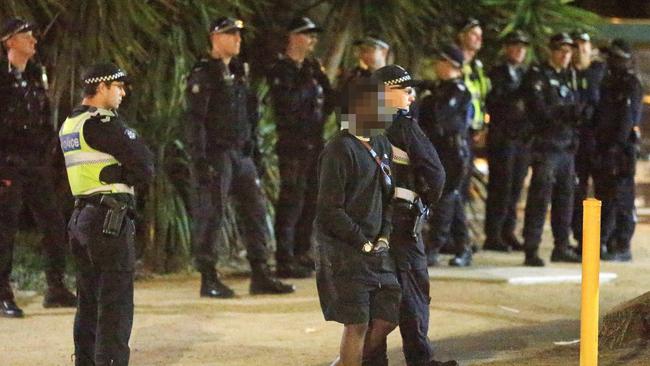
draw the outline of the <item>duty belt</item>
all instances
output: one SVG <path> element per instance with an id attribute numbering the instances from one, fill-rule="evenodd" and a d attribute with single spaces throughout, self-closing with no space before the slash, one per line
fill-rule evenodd
<path id="1" fill-rule="evenodd" d="M 108 208 L 112 208 L 116 204 L 126 204 L 131 212 L 134 209 L 135 205 L 134 199 L 132 195 L 128 194 L 120 193 L 114 194 L 96 194 L 85 196 L 77 196 L 75 199 L 75 208 L 82 208 L 87 205 L 99 206 L 103 206 Z"/>

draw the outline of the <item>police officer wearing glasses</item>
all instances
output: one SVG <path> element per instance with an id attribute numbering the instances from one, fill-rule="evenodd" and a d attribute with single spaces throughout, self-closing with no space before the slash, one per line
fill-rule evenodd
<path id="1" fill-rule="evenodd" d="M 65 161 L 70 188 L 75 199 L 75 206 L 68 227 L 71 249 L 77 265 L 77 288 L 79 299 L 74 325 L 75 366 L 123 366 L 129 363 L 130 350 L 128 345 L 133 321 L 133 307 L 135 251 L 134 241 L 135 229 L 134 217 L 135 187 L 141 187 L 151 181 L 154 173 L 153 156 L 135 131 L 127 127 L 124 121 L 116 112 L 126 94 L 125 83 L 127 74 L 112 63 L 102 63 L 89 67 L 82 75 L 83 100 L 72 112 L 60 128 L 59 137 Z"/>
<path id="2" fill-rule="evenodd" d="M 192 159 L 195 188 L 193 193 L 192 212 L 195 222 L 194 239 L 195 263 L 201 275 L 200 295 L 205 297 L 232 298 L 235 292 L 219 280 L 215 269 L 216 259 L 214 248 L 217 233 L 223 222 L 226 205 L 233 197 L 247 250 L 247 255 L 252 270 L 250 294 L 286 294 L 294 291 L 293 286 L 284 284 L 272 278 L 267 265 L 268 255 L 265 233 L 266 209 L 253 156 L 257 149 L 256 132 L 259 116 L 256 96 L 249 86 L 248 65 L 237 58 L 240 52 L 243 21 L 232 18 L 219 18 L 211 25 L 210 32 L 211 51 L 209 57 L 200 60 L 192 69 L 187 82 L 188 120 L 186 124 L 187 145 Z"/>
<path id="3" fill-rule="evenodd" d="M 438 59 L 435 64 L 435 70 L 439 80 L 431 90 L 431 94 L 421 101 L 419 116 L 420 125 L 438 152 L 446 173 L 446 179 L 441 198 L 432 210 L 430 231 L 432 236 L 429 252 L 429 265 L 437 265 L 437 253 L 450 239 L 453 222 L 457 225 L 454 236 L 453 257 L 448 265 L 463 267 L 471 265 L 472 259 L 467 222 L 464 210 L 461 188 L 469 172 L 470 160 L 468 137 L 471 122 L 468 117 L 472 100 L 471 94 L 465 85 L 462 78 L 463 54 L 458 48 L 452 45 L 447 45 L 438 50 Z"/>
<path id="4" fill-rule="evenodd" d="M 319 62 L 311 56 L 318 39 L 317 35 L 323 30 L 307 17 L 300 17 L 293 20 L 288 27 L 288 43 L 285 51 L 275 63 L 268 74 L 271 102 L 275 115 L 277 138 L 276 150 L 280 175 L 280 191 L 276 207 L 275 233 L 277 244 L 277 277 L 292 278 L 310 277 L 312 273 L 313 262 L 310 258 L 312 229 L 314 217 L 317 192 L 317 158 L 323 146 L 323 129 L 326 118 L 332 111 L 334 104 L 332 87 Z"/>
<path id="5" fill-rule="evenodd" d="M 76 298 L 63 284 L 65 264 L 65 222 L 56 196 L 52 177 L 51 154 L 56 145 L 56 134 L 51 124 L 50 107 L 47 95 L 47 78 L 44 68 L 33 60 L 37 41 L 33 34 L 34 25 L 19 18 L 11 18 L 4 21 L 0 30 L 0 37 L 5 57 L 0 59 L 0 286 L 0 316 L 15 318 L 24 316 L 22 310 L 16 305 L 10 283 L 12 267 L 14 242 L 19 223 L 20 212 L 24 204 L 31 212 L 40 231 L 44 234 L 41 243 L 45 257 L 45 268 L 47 288 L 43 302 L 44 307 L 76 307 Z"/>
<path id="6" fill-rule="evenodd" d="M 503 48 L 504 61 L 489 72 L 492 88 L 487 96 L 486 105 L 491 118 L 488 127 L 487 144 L 489 175 L 485 221 L 485 242 L 482 249 L 507 252 L 511 250 L 523 250 L 523 246 L 516 237 L 515 232 L 517 213 L 516 208 L 528 170 L 530 158 L 530 138 L 528 134 L 529 118 L 526 114 L 524 94 L 522 88 L 522 83 L 526 69 L 524 63 L 529 43 L 528 36 L 520 31 L 514 31 L 505 36 Z"/>
<path id="7" fill-rule="evenodd" d="M 596 197 L 602 200 L 601 247 L 606 247 L 608 252 L 604 255 L 600 253 L 602 259 L 626 262 L 632 260 L 631 241 L 635 229 L 636 215 L 634 203 L 635 197 L 635 186 L 634 179 L 640 139 L 639 124 L 641 116 L 643 92 L 641 84 L 633 69 L 633 55 L 630 45 L 622 39 L 614 39 L 607 50 L 607 59 L 608 69 L 601 86 L 600 97 L 594 122 L 594 134 L 596 144 L 594 162 L 594 182 Z"/>
<path id="8" fill-rule="evenodd" d="M 574 158 L 577 141 L 577 127 L 581 117 L 582 109 L 570 65 L 574 42 L 567 33 L 560 33 L 551 37 L 549 43 L 550 56 L 547 62 L 541 65 L 532 67 L 524 82 L 524 89 L 526 93 L 528 114 L 531 118 L 532 128 L 531 162 L 533 174 L 527 197 L 523 234 L 524 234 L 525 266 L 545 266 L 544 261 L 538 256 L 548 205 L 551 204 L 551 225 L 554 238 L 554 247 L 551 257 L 552 262 L 570 262 L 579 263 L 581 259 L 569 242 L 569 234 L 573 210 L 574 172 Z"/>
<path id="9" fill-rule="evenodd" d="M 392 169 L 396 187 L 393 201 L 391 247 L 396 261 L 397 275 L 402 291 L 399 326 L 407 365 L 442 365 L 449 366 L 458 365 L 453 360 L 445 363 L 434 360 L 434 352 L 428 337 L 429 313 L 429 280 L 426 251 L 422 238 L 422 226 L 427 218 L 429 207 L 435 205 L 441 194 L 445 179 L 445 172 L 435 149 L 414 118 L 408 115 L 409 108 L 414 99 L 410 89 L 417 84 L 406 70 L 396 64 L 378 69 L 372 76 L 384 84 L 385 105 L 391 114 L 383 117 L 392 119 L 392 124 L 386 131 L 386 135 L 391 143 L 393 152 Z M 369 364 L 378 365 L 386 360 L 386 353 L 376 356 L 375 362 Z"/>

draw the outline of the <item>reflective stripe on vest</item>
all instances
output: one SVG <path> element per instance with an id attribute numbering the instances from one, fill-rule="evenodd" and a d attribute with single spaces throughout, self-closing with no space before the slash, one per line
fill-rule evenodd
<path id="1" fill-rule="evenodd" d="M 109 119 L 115 115 L 111 111 L 100 109 L 91 109 L 77 116 L 66 119 L 59 132 L 59 137 L 64 157 L 70 188 L 74 196 L 82 196 L 97 193 L 134 193 L 133 187 L 119 183 L 110 184 L 102 182 L 99 177 L 103 168 L 112 165 L 119 164 L 118 160 L 112 155 L 94 149 L 87 144 L 83 135 L 83 129 L 86 121 L 99 115 Z"/>

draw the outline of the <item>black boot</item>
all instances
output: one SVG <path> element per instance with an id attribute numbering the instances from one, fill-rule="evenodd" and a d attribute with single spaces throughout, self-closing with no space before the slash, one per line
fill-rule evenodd
<path id="1" fill-rule="evenodd" d="M 432 360 L 425 364 L 427 365 L 424 366 L 459 366 L 459 364 L 456 360 L 440 361 Z"/>
<path id="2" fill-rule="evenodd" d="M 251 295 L 266 294 L 286 294 L 295 292 L 295 287 L 289 284 L 285 284 L 276 279 L 272 278 L 267 264 L 263 262 L 251 263 L 251 271 L 252 269 L 251 281 L 249 291 Z"/>
<path id="3" fill-rule="evenodd" d="M 484 250 L 488 251 L 509 252 L 511 251 L 511 247 L 504 242 L 500 240 L 496 239 L 486 239 L 482 248 Z"/>
<path id="4" fill-rule="evenodd" d="M 435 267 L 439 265 L 439 255 L 437 251 L 435 250 L 429 250 L 427 253 L 427 266 L 430 267 Z"/>
<path id="5" fill-rule="evenodd" d="M 628 247 L 628 249 L 614 251 L 612 254 L 612 259 L 613 261 L 622 262 L 627 262 L 632 261 L 632 256 L 631 251 Z"/>
<path id="6" fill-rule="evenodd" d="M 502 236 L 504 244 L 508 245 L 513 251 L 523 251 L 524 247 L 522 242 L 518 240 L 514 233 L 509 233 L 507 234 L 503 234 Z"/>
<path id="7" fill-rule="evenodd" d="M 236 297 L 234 291 L 219 280 L 216 270 L 213 268 L 211 269 L 206 269 L 201 272 L 201 281 L 200 296 L 203 297 L 220 298 L 224 299 Z"/>
<path id="8" fill-rule="evenodd" d="M 462 253 L 455 255 L 451 260 L 450 258 L 449 264 L 450 266 L 461 267 L 466 267 L 471 265 L 472 261 L 472 250 L 468 247 L 466 247 Z"/>
<path id="9" fill-rule="evenodd" d="M 526 252 L 525 257 L 524 265 L 527 266 L 537 267 L 541 267 L 545 266 L 545 264 L 543 260 L 539 257 L 536 250 L 534 251 L 530 251 Z"/>
<path id="10" fill-rule="evenodd" d="M 15 302 L 12 297 L 12 299 L 0 300 L 0 316 L 10 318 L 22 318 L 24 315 L 22 310 L 17 306 Z"/>
<path id="11" fill-rule="evenodd" d="M 313 273 L 312 269 L 301 265 L 293 260 L 286 260 L 288 261 L 277 262 L 276 275 L 279 278 L 307 278 L 311 277 Z"/>
<path id="12" fill-rule="evenodd" d="M 551 262 L 560 262 L 577 263 L 581 263 L 581 257 L 576 253 L 574 249 L 567 245 L 557 246 L 553 249 L 551 257 Z"/>
<path id="13" fill-rule="evenodd" d="M 45 293 L 43 301 L 43 307 L 48 308 L 69 307 L 73 308 L 77 306 L 77 299 L 75 295 L 64 286 L 63 279 L 63 275 L 61 274 L 48 273 L 46 276 L 48 287 Z"/>

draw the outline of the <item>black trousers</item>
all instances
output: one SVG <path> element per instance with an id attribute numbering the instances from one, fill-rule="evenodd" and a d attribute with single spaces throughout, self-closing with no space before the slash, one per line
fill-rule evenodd
<path id="1" fill-rule="evenodd" d="M 13 295 L 9 286 L 9 281 L 12 269 L 14 242 L 19 225 L 19 217 L 24 204 L 32 214 L 38 228 L 43 234 L 41 245 L 45 260 L 45 272 L 48 277 L 59 277 L 63 275 L 65 268 L 66 241 L 65 236 L 65 223 L 58 200 L 53 188 L 51 169 L 47 167 L 30 167 L 0 166 L 0 299 L 12 299 Z"/>
<path id="2" fill-rule="evenodd" d="M 575 163 L 576 183 L 574 191 L 574 206 L 572 224 L 572 230 L 574 239 L 581 244 L 583 232 L 582 228 L 583 220 L 583 201 L 587 198 L 589 190 L 589 177 L 594 178 L 595 171 L 593 163 L 593 158 L 596 153 L 595 141 L 592 132 L 588 130 L 582 130 L 578 147 L 575 159 Z"/>
<path id="3" fill-rule="evenodd" d="M 594 180 L 596 197 L 602 201 L 601 224 L 601 246 L 607 246 L 609 250 L 616 251 L 626 251 L 630 249 L 631 240 L 634 233 L 637 219 L 634 205 L 635 191 L 634 176 L 619 177 L 613 176 L 601 176 L 597 175 Z"/>
<path id="4" fill-rule="evenodd" d="M 312 228 L 316 213 L 317 187 L 318 187 L 317 174 L 318 157 L 320 153 L 321 147 L 315 147 L 311 149 L 304 149 L 300 155 L 295 152 L 287 153 L 278 150 L 278 160 L 280 176 L 280 191 L 276 207 L 275 233 L 277 245 L 276 258 L 278 262 L 290 262 L 294 255 L 302 255 L 310 252 L 312 245 Z M 279 140 L 278 144 L 283 143 Z"/>
<path id="5" fill-rule="evenodd" d="M 391 249 L 397 263 L 397 278 L 401 288 L 402 294 L 400 306 L 399 323 L 400 333 L 402 338 L 403 352 L 408 366 L 424 365 L 434 358 L 434 350 L 428 337 L 429 320 L 430 288 L 429 277 L 427 267 L 427 260 L 421 234 L 413 235 L 413 227 L 415 222 L 416 214 L 402 209 L 395 204 L 392 223 L 394 228 L 391 234 Z M 387 359 L 384 355 L 378 359 Z"/>
<path id="6" fill-rule="evenodd" d="M 433 251 L 437 252 L 453 237 L 454 253 L 458 255 L 462 254 L 469 242 L 469 235 L 464 205 L 461 193 L 457 190 L 451 191 L 444 191 L 436 205 L 432 209 L 430 221 L 430 233 L 431 239 L 429 247 Z"/>
<path id="7" fill-rule="evenodd" d="M 75 366 L 119 366 L 128 365 L 130 353 L 129 342 L 133 320 L 133 288 L 135 256 L 134 237 L 135 229 L 133 220 L 127 217 L 124 221 L 119 236 L 107 236 L 101 232 L 107 208 L 88 204 L 73 211 L 68 227 L 72 252 L 77 265 L 77 286 L 78 304 L 74 324 Z"/>
<path id="8" fill-rule="evenodd" d="M 569 245 L 569 234 L 573 211 L 574 169 L 574 153 L 566 151 L 555 151 L 551 152 L 532 152 L 532 178 L 528 193 L 525 212 L 524 231 L 525 248 L 526 252 L 536 252 L 541 241 L 544 224 L 549 203 L 551 204 L 551 224 L 555 247 L 564 247 Z"/>
<path id="9" fill-rule="evenodd" d="M 260 184 L 256 169 L 251 157 L 244 155 L 239 149 L 224 149 L 217 156 L 213 156 L 211 162 L 216 175 L 209 181 L 198 182 L 198 188 L 194 193 L 192 212 L 195 221 L 194 234 L 194 247 L 196 264 L 199 271 L 213 269 L 217 259 L 215 244 L 218 230 L 222 227 L 227 202 L 232 198 L 237 216 L 237 223 L 245 242 L 247 250 L 247 257 L 250 262 L 266 262 L 268 258 L 268 252 L 265 233 L 266 213 L 265 200 L 261 190 Z"/>
<path id="10" fill-rule="evenodd" d="M 516 206 L 520 197 L 530 162 L 530 149 L 528 145 L 517 141 L 505 140 L 489 145 L 488 152 L 489 178 L 487 192 L 485 223 L 485 231 L 486 241 L 494 240 L 499 242 L 504 235 L 513 235 L 516 227 Z"/>

